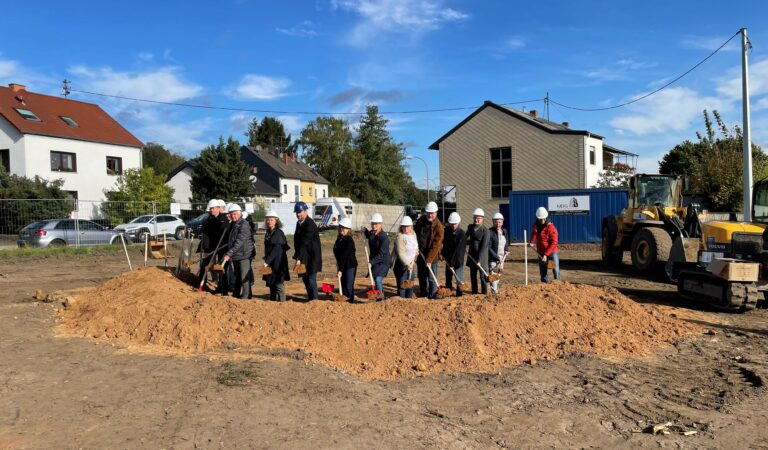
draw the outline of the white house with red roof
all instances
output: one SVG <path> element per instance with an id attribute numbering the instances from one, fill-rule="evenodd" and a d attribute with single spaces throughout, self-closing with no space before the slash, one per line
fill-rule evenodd
<path id="1" fill-rule="evenodd" d="M 27 91 L 24 85 L 11 84 L 7 87 L 0 87 L 0 162 L 9 173 L 29 177 L 39 176 L 46 179 L 64 179 L 63 189 L 69 192 L 73 198 L 81 200 L 104 200 L 104 189 L 112 189 L 118 176 L 130 168 L 141 168 L 143 143 L 134 136 L 97 105 L 54 96 L 39 94 Z"/>

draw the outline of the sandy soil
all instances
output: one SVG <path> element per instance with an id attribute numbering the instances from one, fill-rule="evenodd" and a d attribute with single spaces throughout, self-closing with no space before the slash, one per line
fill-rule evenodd
<path id="1" fill-rule="evenodd" d="M 7 260 L 0 262 L 0 429 L 0 448 L 315 448 L 319 447 L 456 448 L 593 447 L 761 448 L 768 446 L 768 412 L 764 409 L 768 313 L 762 309 L 739 315 L 717 313 L 677 299 L 673 286 L 652 277 L 638 277 L 626 266 L 607 269 L 600 266 L 598 250 L 580 248 L 561 252 L 563 275 L 569 282 L 613 287 L 639 305 L 702 328 L 706 332 L 663 346 L 644 356 L 613 355 L 609 360 L 580 350 L 564 353 L 562 358 L 510 365 L 480 373 L 438 373 L 395 380 L 369 380 L 307 357 L 305 352 L 281 352 L 273 349 L 272 354 L 249 355 L 236 346 L 219 346 L 215 353 L 191 353 L 187 356 L 135 353 L 127 344 L 99 337 L 58 337 L 56 323 L 61 305 L 33 300 L 34 289 L 49 291 L 95 287 L 128 270 L 120 255 Z M 505 274 L 507 285 L 524 281 L 522 255 L 516 253 Z M 655 434 L 644 431 L 669 422 Z M 428 305 L 440 305 L 457 300 L 445 299 Z M 294 283 L 290 290 L 298 294 L 302 288 Z M 295 302 L 291 307 L 313 306 Z M 343 305 L 364 308 L 377 305 Z"/>

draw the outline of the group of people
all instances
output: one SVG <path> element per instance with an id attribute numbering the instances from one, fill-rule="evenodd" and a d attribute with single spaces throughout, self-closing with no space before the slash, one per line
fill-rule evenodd
<path id="1" fill-rule="evenodd" d="M 411 298 L 414 293 L 414 281 L 418 278 L 419 295 L 423 297 L 436 298 L 440 286 L 437 275 L 439 261 L 445 262 L 445 288 L 452 290 L 459 296 L 463 295 L 464 267 L 468 267 L 471 292 L 487 294 L 489 285 L 492 293 L 499 293 L 499 280 L 492 274 L 500 272 L 509 253 L 510 239 L 501 213 L 494 213 L 490 229 L 484 225 L 485 213 L 481 208 L 474 209 L 472 222 L 465 231 L 461 227 L 461 218 L 457 212 L 450 213 L 445 227 L 437 217 L 438 208 L 436 202 L 429 202 L 415 224 L 410 216 L 403 216 L 391 253 L 389 237 L 382 227 L 382 214 L 376 213 L 370 217 L 370 228 L 363 227 L 368 274 L 372 281 L 371 289 L 383 294 L 383 280 L 391 267 L 396 279 L 398 297 Z M 233 296 L 244 299 L 251 298 L 254 277 L 252 263 L 256 253 L 253 237 L 253 224 L 237 204 L 228 204 L 214 199 L 208 203 L 209 217 L 203 222 L 201 244 L 201 274 L 205 277 L 204 267 L 220 260 L 226 271 L 218 276 L 217 292 L 227 295 L 232 285 Z M 291 270 L 302 279 L 308 300 L 319 299 L 317 276 L 322 270 L 322 251 L 318 227 L 308 213 L 309 207 L 305 202 L 297 202 L 294 207 L 297 221 L 294 237 L 292 262 L 288 258 L 289 245 L 277 212 L 269 210 L 265 217 L 264 254 L 261 275 L 269 289 L 269 300 L 286 301 L 285 282 L 290 280 Z M 351 221 L 347 216 L 339 220 L 338 233 L 333 249 L 341 294 L 350 301 L 355 301 L 355 280 L 359 266 Z M 552 268 L 554 279 L 560 279 L 557 229 L 548 217 L 548 211 L 540 206 L 537 210 L 529 244 L 535 247 L 538 255 L 541 282 L 549 282 L 548 271 Z"/>

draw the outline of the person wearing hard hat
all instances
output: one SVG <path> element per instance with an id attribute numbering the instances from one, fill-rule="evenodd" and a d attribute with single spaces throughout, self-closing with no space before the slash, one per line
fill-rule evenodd
<path id="1" fill-rule="evenodd" d="M 415 279 L 414 264 L 418 255 L 418 243 L 415 235 L 413 231 L 413 222 L 411 217 L 405 215 L 400 224 L 400 230 L 395 240 L 394 249 L 394 254 L 395 258 L 393 270 L 396 279 L 398 296 L 402 298 L 412 298 L 413 291 L 413 287 L 403 287 L 405 281 L 411 282 Z"/>
<path id="2" fill-rule="evenodd" d="M 232 224 L 229 236 L 229 247 L 224 257 L 223 262 L 231 261 L 235 277 L 233 296 L 242 299 L 250 299 L 252 296 L 251 286 L 254 278 L 251 264 L 255 254 L 255 249 L 252 231 L 250 226 L 246 220 L 242 217 L 242 210 L 238 204 L 233 203 L 228 210 L 232 221 Z"/>
<path id="3" fill-rule="evenodd" d="M 419 248 L 420 256 L 417 260 L 418 274 L 420 293 L 422 297 L 434 298 L 438 288 L 436 281 L 430 273 L 435 274 L 440 253 L 443 245 L 444 231 L 442 223 L 437 217 L 438 208 L 436 203 L 431 201 L 425 206 L 425 214 L 418 218 L 414 228 Z"/>
<path id="4" fill-rule="evenodd" d="M 458 282 L 463 281 L 463 269 L 465 254 L 465 232 L 460 227 L 461 218 L 457 212 L 453 212 L 449 215 L 448 222 L 444 231 L 444 243 L 441 253 L 446 265 L 445 275 L 446 279 L 445 288 L 452 289 L 454 271 L 457 279 L 456 296 L 462 296 L 462 290 Z"/>
<path id="5" fill-rule="evenodd" d="M 211 199 L 207 205 L 208 216 L 203 221 L 201 227 L 201 233 L 198 251 L 202 253 L 200 263 L 200 278 L 198 278 L 197 283 L 199 285 L 203 277 L 207 275 L 204 268 L 210 264 L 211 260 L 219 261 L 225 252 L 227 243 L 223 237 L 228 228 L 229 224 L 225 216 L 222 212 L 222 207 L 217 199 Z M 212 274 L 214 280 L 222 284 L 217 274 Z"/>
<path id="6" fill-rule="evenodd" d="M 490 231 L 489 247 L 488 251 L 489 255 L 489 267 L 492 271 L 498 267 L 509 253 L 509 238 L 507 230 L 504 227 L 504 217 L 499 211 L 492 216 L 493 225 Z M 497 294 L 498 292 L 499 280 L 491 282 L 491 289 L 492 293 Z"/>
<path id="7" fill-rule="evenodd" d="M 262 277 L 269 289 L 269 296 L 270 300 L 283 302 L 287 301 L 284 283 L 290 280 L 290 272 L 288 268 L 288 262 L 287 251 L 290 247 L 287 243 L 286 237 L 282 229 L 283 226 L 276 211 L 269 210 L 265 216 L 264 258 L 263 267 L 272 269 L 270 273 Z"/>
<path id="8" fill-rule="evenodd" d="M 373 277 L 376 290 L 383 293 L 383 279 L 386 275 L 389 269 L 390 263 L 390 257 L 389 240 L 387 234 L 382 231 L 382 225 L 383 219 L 381 213 L 375 213 L 370 217 L 371 231 L 364 227 L 363 231 L 368 243 L 370 254 L 371 273 Z"/>
<path id="9" fill-rule="evenodd" d="M 333 248 L 334 256 L 336 260 L 337 272 L 337 276 L 341 281 L 341 293 L 347 297 L 350 302 L 354 302 L 355 291 L 354 290 L 354 282 L 358 263 L 356 257 L 356 246 L 351 234 L 352 223 L 350 217 L 344 217 L 339 220 L 338 227 L 338 235 Z"/>
<path id="10" fill-rule="evenodd" d="M 548 268 L 551 262 L 553 266 L 553 274 L 555 281 L 560 279 L 558 248 L 558 233 L 556 228 L 552 222 L 548 218 L 548 211 L 543 207 L 539 207 L 535 213 L 536 220 L 533 225 L 531 235 L 530 244 L 534 245 L 539 256 L 539 265 L 541 282 L 548 283 Z"/>
<path id="11" fill-rule="evenodd" d="M 308 300 L 318 300 L 317 273 L 322 271 L 322 257 L 319 231 L 317 226 L 312 218 L 308 217 L 308 205 L 304 202 L 300 201 L 295 204 L 294 209 L 297 220 L 296 229 L 294 235 L 294 267 L 298 269 L 299 265 L 302 264 L 306 267 L 306 272 L 300 275 L 305 286 L 307 294 Z"/>
<path id="12" fill-rule="evenodd" d="M 478 294 L 478 275 L 480 280 L 480 293 L 487 294 L 487 279 L 480 269 L 488 273 L 489 269 L 488 261 L 489 257 L 489 250 L 490 233 L 483 223 L 485 214 L 482 209 L 476 208 L 473 212 L 473 224 L 468 226 L 466 234 L 466 239 L 468 247 L 466 264 L 470 270 L 471 289 L 473 294 Z"/>

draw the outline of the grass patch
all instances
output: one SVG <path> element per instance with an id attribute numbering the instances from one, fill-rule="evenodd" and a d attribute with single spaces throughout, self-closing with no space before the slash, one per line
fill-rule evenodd
<path id="1" fill-rule="evenodd" d="M 46 257 L 62 255 L 84 255 L 109 254 L 122 251 L 122 244 L 115 245 L 107 245 L 92 247 L 79 247 L 81 248 L 69 247 L 40 248 L 28 247 L 0 250 L 0 259 L 6 259 L 30 257 Z"/>
<path id="2" fill-rule="evenodd" d="M 251 368 L 250 363 L 244 363 L 226 362 L 220 367 L 220 371 L 216 377 L 218 383 L 228 386 L 245 386 L 250 384 L 252 380 L 255 380 L 261 377 Z"/>

